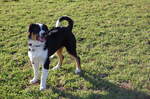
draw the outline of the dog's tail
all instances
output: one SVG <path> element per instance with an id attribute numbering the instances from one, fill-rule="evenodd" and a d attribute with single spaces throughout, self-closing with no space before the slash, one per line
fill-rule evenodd
<path id="1" fill-rule="evenodd" d="M 59 27 L 60 23 L 61 22 L 65 20 L 68 21 L 68 25 L 67 28 L 72 31 L 73 25 L 73 21 L 70 17 L 66 16 L 63 16 L 59 18 L 56 22 L 56 27 Z"/>

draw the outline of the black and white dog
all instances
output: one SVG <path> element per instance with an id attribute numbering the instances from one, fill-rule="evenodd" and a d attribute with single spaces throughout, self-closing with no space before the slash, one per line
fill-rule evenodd
<path id="1" fill-rule="evenodd" d="M 76 41 L 75 37 L 72 32 L 73 24 L 73 20 L 70 18 L 66 16 L 63 16 L 59 18 L 56 23 L 56 27 L 50 30 L 48 30 L 48 27 L 44 24 L 40 24 L 38 23 L 34 24 L 30 24 L 28 31 L 29 33 L 28 39 L 29 37 L 28 44 L 29 48 L 28 55 L 32 64 L 32 65 L 34 72 L 34 76 L 32 80 L 30 80 L 31 85 L 32 84 L 37 82 L 38 80 L 39 71 L 38 69 L 39 65 L 42 65 L 42 72 L 41 77 L 40 90 L 42 90 L 46 89 L 46 80 L 48 76 L 48 72 L 50 61 L 50 56 L 51 56 L 55 53 L 56 53 L 59 59 L 58 64 L 52 69 L 58 69 L 61 67 L 64 57 L 62 54 L 63 49 L 64 47 L 66 48 L 68 53 L 75 59 L 76 63 L 76 68 L 75 73 L 79 74 L 80 73 L 81 73 L 80 59 L 77 55 L 76 48 Z M 68 21 L 68 25 L 67 27 L 63 27 L 59 26 L 60 22 L 65 20 Z"/>

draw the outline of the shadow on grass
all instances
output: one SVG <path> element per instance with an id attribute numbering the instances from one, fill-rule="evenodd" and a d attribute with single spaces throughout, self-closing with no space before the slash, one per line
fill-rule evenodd
<path id="1" fill-rule="evenodd" d="M 86 96 L 84 98 L 79 96 L 76 96 L 68 92 L 63 90 L 64 91 L 54 88 L 52 88 L 53 92 L 59 94 L 60 97 L 64 97 L 68 99 L 150 99 L 150 96 L 148 94 L 136 91 L 137 90 L 131 90 L 123 88 L 120 87 L 110 82 L 103 79 L 99 76 L 95 74 L 93 74 L 89 72 L 84 72 L 84 75 L 80 76 L 84 78 L 84 80 L 85 80 L 89 82 L 94 86 L 88 90 L 92 90 L 94 91 L 99 90 L 108 92 L 108 94 L 107 95 L 103 95 L 98 93 L 93 93 Z M 74 92 L 76 90 L 75 88 Z"/>
<path id="2" fill-rule="evenodd" d="M 137 90 L 131 90 L 123 88 L 121 88 L 118 86 L 112 83 L 101 78 L 97 75 L 93 74 L 89 72 L 85 72 L 85 75 L 82 76 L 85 80 L 90 82 L 94 87 L 94 90 L 103 90 L 108 92 L 109 94 L 105 96 L 100 96 L 103 97 L 105 98 L 103 99 L 111 99 L 109 98 L 114 99 L 150 99 L 150 96 L 144 93 L 136 91 Z"/>

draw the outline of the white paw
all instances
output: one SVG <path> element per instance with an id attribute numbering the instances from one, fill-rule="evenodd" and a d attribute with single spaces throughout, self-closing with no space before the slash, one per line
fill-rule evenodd
<path id="1" fill-rule="evenodd" d="M 55 53 L 54 55 L 50 56 L 50 60 L 51 59 L 55 57 Z"/>
<path id="2" fill-rule="evenodd" d="M 81 73 L 81 70 L 80 69 L 76 69 L 75 72 L 77 74 Z"/>
<path id="3" fill-rule="evenodd" d="M 53 66 L 52 70 L 56 70 L 60 69 L 60 66 L 58 65 L 54 67 Z"/>
<path id="4" fill-rule="evenodd" d="M 34 84 L 35 83 L 39 80 L 37 79 L 32 78 L 34 79 L 30 80 L 30 84 Z"/>
<path id="5" fill-rule="evenodd" d="M 46 86 L 40 86 L 40 91 L 47 89 L 46 88 Z"/>

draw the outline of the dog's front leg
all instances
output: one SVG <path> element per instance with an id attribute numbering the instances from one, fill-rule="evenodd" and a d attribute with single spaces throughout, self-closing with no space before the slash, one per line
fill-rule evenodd
<path id="1" fill-rule="evenodd" d="M 48 70 L 46 69 L 42 69 L 42 73 L 40 86 L 40 90 L 42 90 L 46 89 L 46 82 L 48 74 Z"/>
<path id="2" fill-rule="evenodd" d="M 37 82 L 38 81 L 39 69 L 38 71 L 39 67 L 39 64 L 37 63 L 32 63 L 33 70 L 34 72 L 34 76 L 32 80 L 30 80 L 30 83 L 33 84 Z"/>
<path id="3" fill-rule="evenodd" d="M 48 75 L 49 63 L 50 63 L 49 58 L 47 58 L 42 68 L 41 82 L 40 85 L 40 90 L 42 90 L 46 89 L 46 82 Z"/>

